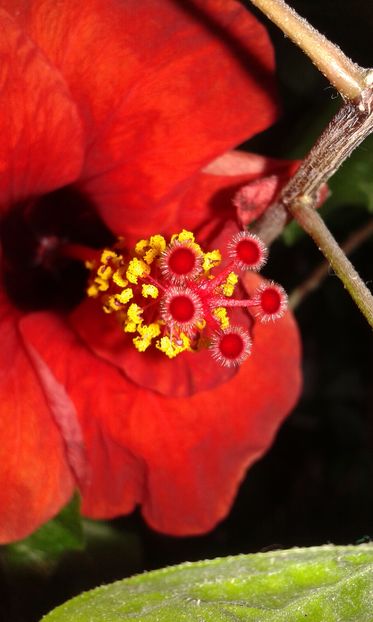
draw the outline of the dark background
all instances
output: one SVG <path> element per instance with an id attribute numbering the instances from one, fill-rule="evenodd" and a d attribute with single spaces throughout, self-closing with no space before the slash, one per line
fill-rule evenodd
<path id="1" fill-rule="evenodd" d="M 57 555 L 51 560 L 39 553 L 33 556 L 27 549 L 4 550 L 0 559 L 0 617 L 7 622 L 35 622 L 51 608 L 82 590 L 138 572 L 180 562 L 231 554 L 327 543 L 357 543 L 373 537 L 373 468 L 372 369 L 373 349 L 370 329 L 335 276 L 331 272 L 321 287 L 300 305 L 296 313 L 303 339 L 305 380 L 303 396 L 296 409 L 282 427 L 272 448 L 248 473 L 228 518 L 211 533 L 202 537 L 176 539 L 154 533 L 144 525 L 139 513 L 107 524 L 84 523 L 85 548 Z M 297 48 L 274 27 L 268 24 L 277 54 L 280 89 L 285 113 L 277 125 L 244 147 L 278 157 L 302 157 L 340 102 L 336 93 Z M 291 0 L 290 4 L 362 66 L 372 65 L 373 7 L 371 0 Z M 329 227 L 341 242 L 354 230 L 360 228 L 372 217 L 367 208 L 369 201 L 359 192 L 360 184 L 367 184 L 373 175 L 372 140 L 360 147 L 351 164 L 343 170 L 344 183 L 355 184 L 358 200 L 354 201 L 341 191 L 341 174 L 331 184 L 334 196 L 323 210 Z M 304 281 L 321 260 L 321 256 L 310 240 L 292 230 L 285 239 L 274 244 L 266 271 L 289 291 Z M 372 283 L 372 260 L 373 240 L 371 239 L 352 254 L 352 261 L 366 282 Z M 357 158 L 365 162 L 360 179 L 352 165 Z"/>

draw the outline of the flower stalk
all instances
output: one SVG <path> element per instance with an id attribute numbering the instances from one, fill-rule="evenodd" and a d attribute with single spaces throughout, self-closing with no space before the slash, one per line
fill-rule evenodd
<path id="1" fill-rule="evenodd" d="M 259 8 L 308 54 L 319 69 L 340 92 L 346 101 L 321 135 L 295 174 L 283 190 L 279 198 L 256 223 L 253 231 L 268 244 L 274 240 L 286 224 L 290 214 L 313 239 L 332 267 L 369 323 L 373 328 L 373 296 L 348 259 L 315 209 L 323 186 L 351 154 L 373 130 L 373 71 L 361 68 L 347 58 L 339 48 L 330 42 L 312 27 L 282 0 L 251 0 L 253 4 Z"/>
<path id="2" fill-rule="evenodd" d="M 289 297 L 289 307 L 295 309 L 302 303 L 305 298 L 321 285 L 324 280 L 330 273 L 330 266 L 328 261 L 323 261 L 310 275 L 304 282 L 293 290 Z M 350 255 L 368 240 L 373 234 L 373 219 L 371 219 L 359 229 L 353 232 L 343 244 L 341 248 L 346 255 Z"/>
<path id="3" fill-rule="evenodd" d="M 340 93 L 345 99 L 352 100 L 360 96 L 366 85 L 367 70 L 362 68 L 347 57 L 339 47 L 330 41 L 313 27 L 282 0 L 250 0 L 258 8 L 274 23 L 297 45 L 307 54 L 319 70 Z"/>

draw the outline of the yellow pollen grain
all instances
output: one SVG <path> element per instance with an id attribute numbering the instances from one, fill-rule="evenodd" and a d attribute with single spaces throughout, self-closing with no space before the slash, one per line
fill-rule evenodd
<path id="1" fill-rule="evenodd" d="M 145 299 L 146 298 L 150 297 L 155 299 L 159 296 L 159 291 L 157 287 L 153 285 L 149 284 L 143 284 L 142 287 L 142 295 Z"/>
<path id="2" fill-rule="evenodd" d="M 87 289 L 87 295 L 90 297 L 96 298 L 99 294 L 99 290 L 100 291 L 95 283 L 92 283 Z"/>
<path id="3" fill-rule="evenodd" d="M 160 334 L 160 327 L 159 323 L 152 323 L 148 325 L 144 324 L 140 326 L 139 325 L 138 331 L 139 333 L 142 337 L 152 339 L 156 337 Z"/>
<path id="4" fill-rule="evenodd" d="M 118 257 L 116 253 L 115 252 L 105 248 L 101 255 L 101 263 L 106 265 L 111 260 L 117 259 Z"/>
<path id="5" fill-rule="evenodd" d="M 132 340 L 134 345 L 139 352 L 143 352 L 148 348 L 151 343 L 151 341 L 138 336 Z"/>
<path id="6" fill-rule="evenodd" d="M 115 295 L 115 297 L 121 304 L 125 304 L 129 302 L 129 300 L 133 298 L 133 290 L 130 288 L 125 288 L 127 289 L 123 289 L 120 293 Z"/>
<path id="7" fill-rule="evenodd" d="M 97 275 L 101 277 L 101 278 L 105 280 L 109 280 L 112 275 L 113 271 L 111 267 L 107 265 L 101 265 L 97 270 Z"/>
<path id="8" fill-rule="evenodd" d="M 148 325 L 142 325 L 138 327 L 139 336 L 135 337 L 133 340 L 133 342 L 138 351 L 143 352 L 151 345 L 152 340 L 160 334 L 160 327 L 157 323 L 152 323 Z"/>
<path id="9" fill-rule="evenodd" d="M 207 272 L 214 267 L 220 264 L 222 258 L 219 250 L 215 250 L 210 252 L 204 253 L 203 260 L 203 269 L 206 273 Z"/>
<path id="10" fill-rule="evenodd" d="M 203 252 L 201 248 L 198 243 L 193 242 L 195 243 L 190 243 L 189 246 L 198 256 L 202 256 L 203 254 Z"/>
<path id="11" fill-rule="evenodd" d="M 124 288 L 128 285 L 128 281 L 123 277 L 123 269 L 119 269 L 114 272 L 114 273 L 112 277 L 113 282 L 120 287 Z"/>
<path id="12" fill-rule="evenodd" d="M 122 296 L 123 292 L 120 294 L 115 294 L 108 297 L 104 300 L 103 309 L 106 313 L 118 312 L 123 310 L 124 306 L 133 295 L 132 290 L 126 290 L 126 293 Z"/>
<path id="13" fill-rule="evenodd" d="M 225 296 L 229 297 L 233 295 L 234 289 L 238 281 L 238 277 L 234 272 L 230 272 L 228 276 L 225 283 L 222 288 Z"/>
<path id="14" fill-rule="evenodd" d="M 159 341 L 156 342 L 156 347 L 165 354 L 171 359 L 175 358 L 178 355 L 184 351 L 190 348 L 190 340 L 184 333 L 180 333 L 178 341 L 176 342 L 172 340 L 167 336 L 162 337 Z"/>
<path id="15" fill-rule="evenodd" d="M 141 314 L 142 316 L 142 310 L 140 306 L 135 303 L 132 303 L 129 307 L 127 312 L 127 316 L 129 320 L 136 324 L 140 324 L 142 323 L 142 319 Z"/>
<path id="16" fill-rule="evenodd" d="M 116 311 L 119 310 L 120 306 L 121 306 L 114 295 L 105 298 L 102 308 L 103 308 L 104 312 L 108 314 Z"/>
<path id="17" fill-rule="evenodd" d="M 155 235 L 150 237 L 148 244 L 149 248 L 145 253 L 143 257 L 144 261 L 148 264 L 152 264 L 154 260 L 158 258 L 166 248 L 166 240 L 160 235 Z"/>
<path id="18" fill-rule="evenodd" d="M 177 240 L 180 242 L 194 242 L 195 238 L 193 233 L 189 231 L 183 229 L 179 234 L 172 235 L 171 242 Z"/>
<path id="19" fill-rule="evenodd" d="M 138 278 L 143 278 L 149 275 L 151 270 L 149 266 L 142 260 L 135 257 L 129 262 L 128 267 L 126 273 L 126 277 L 128 281 L 134 284 L 138 284 Z"/>
<path id="20" fill-rule="evenodd" d="M 155 249 L 150 249 L 144 254 L 143 258 L 145 262 L 150 266 L 159 255 L 158 251 Z"/>
<path id="21" fill-rule="evenodd" d="M 164 237 L 158 234 L 158 235 L 151 236 L 149 240 L 149 246 L 154 249 L 158 250 L 159 254 L 165 250 L 166 246 L 166 241 Z"/>
<path id="22" fill-rule="evenodd" d="M 104 279 L 98 276 L 94 279 L 94 282 L 96 285 L 99 291 L 102 292 L 107 291 L 109 288 L 109 283 L 107 279 Z"/>
<path id="23" fill-rule="evenodd" d="M 149 240 L 147 239 L 141 239 L 135 246 L 135 250 L 136 254 L 143 255 L 144 255 L 146 247 L 149 245 Z"/>
<path id="24" fill-rule="evenodd" d="M 124 323 L 123 326 L 124 333 L 125 332 L 133 333 L 137 332 L 137 324 L 134 322 L 127 319 Z"/>
<path id="25" fill-rule="evenodd" d="M 217 307 L 213 312 L 214 317 L 218 320 L 222 329 L 225 329 L 229 327 L 230 323 L 226 308 L 222 307 Z"/>

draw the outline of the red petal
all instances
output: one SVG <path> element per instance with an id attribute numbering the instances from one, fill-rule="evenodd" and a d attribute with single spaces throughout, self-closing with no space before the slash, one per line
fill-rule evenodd
<path id="1" fill-rule="evenodd" d="M 232 151 L 214 161 L 200 173 L 191 178 L 189 183 L 177 197 L 165 205 L 162 213 L 163 217 L 161 223 L 156 223 L 150 216 L 146 222 L 138 222 L 137 227 L 134 222 L 131 230 L 127 232 L 126 239 L 134 243 L 143 235 L 152 234 L 160 228 L 162 232 L 174 233 L 184 228 L 195 232 L 200 243 L 216 248 L 216 238 L 226 223 L 231 221 L 237 223 L 236 209 L 233 202 L 236 194 L 242 187 L 255 182 L 257 191 L 261 189 L 261 183 L 266 184 L 266 177 L 275 176 L 278 181 L 279 188 L 287 181 L 297 163 L 278 160 L 239 151 Z"/>
<path id="2" fill-rule="evenodd" d="M 54 374 L 54 382 L 65 387 L 76 409 L 83 434 L 88 476 L 79 481 L 85 507 L 93 508 L 88 514 L 94 518 L 109 517 L 130 512 L 141 502 L 146 489 L 145 476 L 146 465 L 132 448 L 130 443 L 122 443 L 122 436 L 128 434 L 128 425 L 132 423 L 124 418 L 132 398 L 130 390 L 133 388 L 116 369 L 94 357 L 75 339 L 74 335 L 61 320 L 46 312 L 27 315 L 22 322 L 22 332 L 28 347 L 33 349 L 40 359 Z M 48 391 L 49 378 L 43 373 L 40 363 L 37 368 L 41 385 Z"/>
<path id="3" fill-rule="evenodd" d="M 0 306 L 0 318 L 2 346 L 0 352 L 0 543 L 4 543 L 25 537 L 55 514 L 69 499 L 73 490 L 73 481 L 65 455 L 65 449 L 59 430 L 51 416 L 42 390 L 17 330 L 17 315 L 1 295 Z"/>
<path id="4" fill-rule="evenodd" d="M 82 163 L 82 129 L 78 114 L 62 76 L 54 69 L 34 44 L 20 29 L 13 20 L 4 10 L 0 9 L 0 53 L 2 68 L 0 79 L 1 98 L 0 103 L 0 204 L 5 206 L 25 197 L 49 191 L 72 181 L 78 176 Z"/>
<path id="5" fill-rule="evenodd" d="M 52 369 L 58 381 L 65 385 L 80 414 L 82 425 L 86 435 L 93 476 L 91 486 L 83 492 L 83 508 L 86 515 L 93 517 L 110 517 L 126 512 L 138 502 L 142 502 L 144 517 L 155 529 L 174 535 L 198 534 L 208 530 L 227 514 L 239 484 L 248 466 L 260 457 L 269 446 L 280 423 L 293 406 L 300 390 L 299 349 L 298 331 L 291 314 L 287 313 L 278 323 L 269 326 L 255 325 L 253 354 L 242 366 L 238 374 L 227 383 L 185 399 L 166 398 L 135 386 L 113 367 L 89 354 L 59 320 L 45 314 L 29 315 L 25 324 L 27 336 L 42 357 Z"/>
<path id="6" fill-rule="evenodd" d="M 88 347 L 98 356 L 117 367 L 131 380 L 141 387 L 152 390 L 169 397 L 185 397 L 202 390 L 206 390 L 226 381 L 236 373 L 235 368 L 225 368 L 215 363 L 211 365 L 211 354 L 206 350 L 201 352 L 197 357 L 191 353 L 184 353 L 172 360 L 168 358 L 153 347 L 142 353 L 138 352 L 132 342 L 133 335 L 124 334 L 116 318 L 104 314 L 100 305 L 97 300 L 87 299 L 74 311 L 70 319 L 73 327 Z"/>
<path id="7" fill-rule="evenodd" d="M 188 3 L 172 0 L 127 0 L 123 3 L 112 0 L 68 0 L 58 3 L 54 0 L 28 0 L 18 11 L 18 19 L 23 22 L 33 38 L 64 75 L 84 117 L 89 143 L 83 188 L 96 202 L 106 223 L 118 233 L 124 233 L 141 219 L 147 221 L 153 214 L 159 225 L 163 217 L 162 209 L 196 171 L 223 152 L 270 125 L 276 117 L 273 76 L 274 64 L 272 48 L 263 26 L 238 2 L 225 3 L 220 0 L 198 0 Z"/>

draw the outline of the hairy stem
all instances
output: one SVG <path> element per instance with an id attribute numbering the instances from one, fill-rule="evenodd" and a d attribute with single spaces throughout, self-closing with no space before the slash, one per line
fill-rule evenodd
<path id="1" fill-rule="evenodd" d="M 342 281 L 353 299 L 373 329 L 373 296 L 354 268 L 349 260 L 332 235 L 319 214 L 311 207 L 300 204 L 295 204 L 293 213 L 296 214 L 297 220 L 302 227 L 313 239 L 323 252 L 330 265 L 336 274 Z"/>
<path id="2" fill-rule="evenodd" d="M 289 297 L 289 307 L 293 309 L 297 308 L 309 294 L 319 287 L 324 280 L 330 273 L 330 264 L 326 261 L 318 266 L 302 284 L 293 290 Z M 349 236 L 345 243 L 341 247 L 344 253 L 347 255 L 351 254 L 373 235 L 373 218 L 369 222 Z"/>
<path id="3" fill-rule="evenodd" d="M 346 99 L 353 100 L 359 96 L 366 86 L 366 77 L 367 71 L 351 61 L 340 48 L 331 42 L 313 27 L 282 0 L 250 0 L 258 8 L 274 23 L 297 45 L 310 57 L 312 61 L 330 82 L 341 94 Z"/>
<path id="4" fill-rule="evenodd" d="M 352 152 L 373 130 L 373 92 L 372 88 L 367 88 L 363 93 L 358 103 L 346 102 L 334 117 L 321 135 L 292 178 L 285 187 L 276 203 L 272 205 L 256 223 L 253 229 L 268 245 L 280 234 L 288 219 L 288 211 L 292 212 L 292 203 L 302 198 L 302 202 L 315 205 L 321 188 L 349 156 Z"/>

